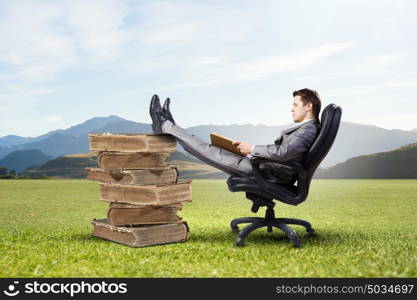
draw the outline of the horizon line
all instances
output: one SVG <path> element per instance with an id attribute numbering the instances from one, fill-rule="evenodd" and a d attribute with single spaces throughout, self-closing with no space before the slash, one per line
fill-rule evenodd
<path id="1" fill-rule="evenodd" d="M 134 121 L 120 117 L 116 115 L 110 115 L 108 116 L 103 116 L 93 117 L 81 123 L 76 124 L 68 127 L 64 129 L 60 128 L 51 130 L 45 133 L 35 136 L 23 136 L 15 134 L 8 134 L 0 136 L 0 138 L 11 136 L 16 136 L 24 138 L 35 138 L 49 133 L 55 131 L 61 131 L 59 130 L 65 131 L 73 127 L 78 126 L 86 122 L 96 118 L 102 118 L 117 117 L 123 119 L 123 120 L 141 124 L 147 124 L 151 125 L 151 123 L 140 122 Z M 282 127 L 289 126 L 296 123 L 292 122 L 294 123 L 289 123 L 281 125 L 252 124 L 249 123 L 241 124 L 234 123 L 230 124 L 204 124 L 194 125 L 182 128 L 186 129 L 202 126 L 251 126 L 256 127 L 260 126 L 269 127 Z M 395 128 L 386 128 L 371 124 L 366 124 L 349 121 L 341 121 L 341 123 L 348 123 L 356 125 L 375 127 L 381 129 L 393 131 L 393 130 L 410 132 L 417 131 L 417 128 L 409 129 L 410 130 Z"/>

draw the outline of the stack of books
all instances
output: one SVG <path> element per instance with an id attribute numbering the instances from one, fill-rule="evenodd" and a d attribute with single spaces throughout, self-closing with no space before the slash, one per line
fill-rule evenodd
<path id="1" fill-rule="evenodd" d="M 106 219 L 96 219 L 92 220 L 93 230 L 92 235 L 100 238 L 136 247 L 187 241 L 189 234 L 187 223 L 177 216 L 177 212 L 182 209 L 183 202 L 192 202 L 191 180 L 178 181 L 178 170 L 164 161 L 176 148 L 176 142 L 173 136 L 165 134 L 105 134 L 89 134 L 90 150 L 98 152 L 97 157 L 98 168 L 87 168 L 87 179 L 99 182 L 100 200 L 109 202 L 109 207 Z"/>

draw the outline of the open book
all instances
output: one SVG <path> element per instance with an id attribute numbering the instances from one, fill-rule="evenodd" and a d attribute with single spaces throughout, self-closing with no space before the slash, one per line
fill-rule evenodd
<path id="1" fill-rule="evenodd" d="M 233 145 L 232 144 L 233 140 L 216 133 L 212 133 L 210 134 L 211 144 L 212 144 L 232 152 L 239 155 L 243 156 L 241 152 L 238 150 L 237 146 Z"/>

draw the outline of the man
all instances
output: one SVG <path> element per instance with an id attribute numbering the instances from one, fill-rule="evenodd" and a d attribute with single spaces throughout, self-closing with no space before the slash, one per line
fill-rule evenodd
<path id="1" fill-rule="evenodd" d="M 186 151 L 190 153 L 202 161 L 219 169 L 230 175 L 237 176 L 249 177 L 253 176 L 252 167 L 250 161 L 251 156 L 261 157 L 273 159 L 275 162 L 262 162 L 258 165 L 265 180 L 281 184 L 290 184 L 295 182 L 297 174 L 291 166 L 297 166 L 302 167 L 304 156 L 313 144 L 318 134 L 320 127 L 318 118 L 321 107 L 321 102 L 318 93 L 307 88 L 292 92 L 294 98 L 291 108 L 292 116 L 293 120 L 297 125 L 281 132 L 281 134 L 271 145 L 252 145 L 246 142 L 240 141 L 233 142 L 242 154 L 242 156 L 203 141 L 194 135 L 189 134 L 182 128 L 175 123 L 169 108 L 170 102 L 169 97 L 166 100 L 162 109 L 157 95 L 153 95 L 150 106 L 150 114 L 153 122 L 152 127 L 154 133 L 164 133 L 173 135 Z"/>

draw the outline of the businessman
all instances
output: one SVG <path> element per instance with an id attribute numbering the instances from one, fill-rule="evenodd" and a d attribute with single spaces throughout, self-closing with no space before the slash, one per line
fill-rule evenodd
<path id="1" fill-rule="evenodd" d="M 321 107 L 320 97 L 316 91 L 305 88 L 293 92 L 293 101 L 291 107 L 292 118 L 296 125 L 283 131 L 273 144 L 265 145 L 254 145 L 241 141 L 233 141 L 242 155 L 236 154 L 224 149 L 208 143 L 188 133 L 175 122 L 170 111 L 170 99 L 167 98 L 162 108 L 157 94 L 153 96 L 150 105 L 150 114 L 153 122 L 152 127 L 153 133 L 172 134 L 185 150 L 202 161 L 234 176 L 254 177 L 250 160 L 250 156 L 269 158 L 275 162 L 261 162 L 259 166 L 262 176 L 268 181 L 281 184 L 294 183 L 297 175 L 295 170 L 288 166 L 295 166 L 302 167 L 304 156 L 313 144 L 318 134 L 320 127 L 318 118 Z"/>

